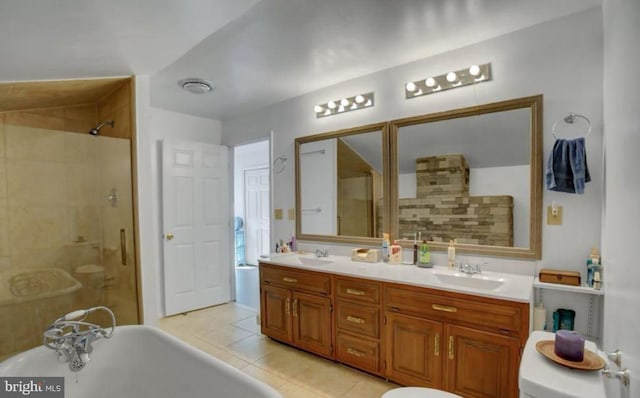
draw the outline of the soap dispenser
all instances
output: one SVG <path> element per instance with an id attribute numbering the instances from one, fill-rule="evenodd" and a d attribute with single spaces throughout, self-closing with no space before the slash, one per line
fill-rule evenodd
<path id="1" fill-rule="evenodd" d="M 454 240 L 450 240 L 448 250 L 448 266 L 451 270 L 455 268 L 455 259 L 456 255 L 455 250 L 455 245 L 456 241 Z"/>
<path id="2" fill-rule="evenodd" d="M 418 265 L 419 267 L 428 268 L 432 267 L 433 265 L 430 260 L 430 249 L 428 245 L 426 240 L 423 240 L 419 250 L 419 261 Z"/>
<path id="3" fill-rule="evenodd" d="M 392 264 L 400 264 L 402 261 L 402 246 L 398 244 L 396 240 L 395 239 L 393 245 L 390 246 L 389 263 Z"/>

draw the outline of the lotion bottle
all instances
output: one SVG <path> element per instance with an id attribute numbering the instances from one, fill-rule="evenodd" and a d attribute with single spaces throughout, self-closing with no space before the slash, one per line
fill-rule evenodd
<path id="1" fill-rule="evenodd" d="M 424 267 L 428 267 L 432 266 L 431 262 L 430 261 L 430 249 L 426 241 L 427 240 L 423 240 L 421 246 L 420 244 L 419 257 L 419 266 Z"/>
<path id="2" fill-rule="evenodd" d="M 385 262 L 389 262 L 389 251 L 390 241 L 389 234 L 387 233 L 383 233 L 382 247 L 381 251 L 382 256 L 382 260 Z"/>
<path id="3" fill-rule="evenodd" d="M 448 266 L 451 270 L 455 268 L 455 255 L 456 257 L 455 250 L 455 240 L 450 240 L 448 250 Z"/>
<path id="4" fill-rule="evenodd" d="M 402 246 L 396 243 L 398 242 L 394 240 L 394 244 L 390 246 L 389 263 L 392 264 L 400 264 L 402 261 Z"/>

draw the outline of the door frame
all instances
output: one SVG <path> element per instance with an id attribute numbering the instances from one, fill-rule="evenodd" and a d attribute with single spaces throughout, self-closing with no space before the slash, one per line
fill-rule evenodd
<path id="1" fill-rule="evenodd" d="M 232 226 L 235 215 L 235 175 L 236 155 L 235 151 L 237 147 L 260 142 L 268 141 L 268 161 L 267 166 L 269 169 L 269 215 L 270 219 L 269 234 L 269 242 L 273 241 L 274 233 L 274 224 L 271 216 L 273 213 L 274 193 L 273 162 L 274 156 L 273 151 L 274 133 L 271 129 L 268 135 L 231 145 L 229 143 L 230 155 L 230 162 L 229 195 L 231 206 L 233 210 L 230 215 L 230 222 Z M 236 291 L 235 258 L 235 244 L 230 246 L 229 250 L 232 251 L 233 261 L 229 261 L 230 271 L 231 295 L 231 301 L 236 301 L 237 297 Z M 230 242 L 235 242 L 235 232 L 233 228 L 230 228 L 232 236 Z"/>

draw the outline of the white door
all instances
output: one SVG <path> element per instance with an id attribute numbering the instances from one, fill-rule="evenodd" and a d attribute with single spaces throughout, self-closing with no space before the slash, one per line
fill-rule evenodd
<path id="1" fill-rule="evenodd" d="M 229 237 L 231 233 L 228 187 L 228 147 L 201 143 L 163 141 L 163 186 L 164 278 L 165 313 L 167 316 L 230 301 L 229 253 L 230 249 Z"/>
<path id="2" fill-rule="evenodd" d="M 265 168 L 245 170 L 244 175 L 245 207 L 245 232 L 246 236 L 245 245 L 245 257 L 247 264 L 257 265 L 259 256 L 270 252 L 269 247 L 270 242 L 269 235 L 270 226 L 269 195 L 269 168 Z"/>

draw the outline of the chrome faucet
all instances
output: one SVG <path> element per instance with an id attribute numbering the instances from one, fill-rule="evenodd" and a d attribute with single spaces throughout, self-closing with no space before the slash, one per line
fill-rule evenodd
<path id="1" fill-rule="evenodd" d="M 329 252 L 327 248 L 323 249 L 316 249 L 315 252 L 316 257 L 320 258 L 321 257 L 327 257 L 329 256 Z"/>
<path id="2" fill-rule="evenodd" d="M 93 350 L 93 342 L 101 338 L 112 338 L 116 324 L 114 313 L 108 307 L 100 306 L 83 310 L 79 310 L 69 313 L 53 322 L 43 333 L 43 343 L 45 347 L 56 351 L 59 359 L 63 362 L 68 362 L 70 370 L 75 372 L 79 371 L 85 367 L 89 360 L 89 355 Z M 110 331 L 96 324 L 90 323 L 85 321 L 89 314 L 98 310 L 106 311 L 110 316 L 112 323 Z"/>
<path id="3" fill-rule="evenodd" d="M 482 271 L 480 265 L 481 264 L 473 264 L 463 263 L 461 262 L 458 267 L 458 271 L 467 274 L 474 274 L 481 273 Z"/>

